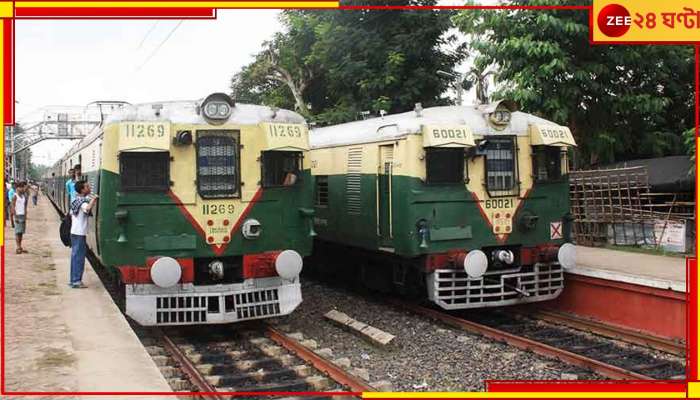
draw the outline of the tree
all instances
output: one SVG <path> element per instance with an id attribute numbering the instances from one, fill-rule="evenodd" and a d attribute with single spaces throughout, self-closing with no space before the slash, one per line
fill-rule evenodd
<path id="1" fill-rule="evenodd" d="M 470 49 L 476 53 L 475 67 L 479 69 L 495 68 L 498 87 L 494 97 L 506 97 L 519 102 L 523 109 L 570 127 L 578 143 L 583 164 L 598 164 L 623 159 L 679 154 L 683 152 L 682 132 L 692 126 L 693 52 L 691 47 L 661 46 L 590 45 L 588 40 L 588 12 L 579 10 L 536 11 L 530 10 L 465 10 L 452 19 L 459 29 L 471 38 Z M 555 5 L 572 3 L 559 0 L 509 0 L 512 5 Z"/>
<path id="2" fill-rule="evenodd" d="M 420 102 L 425 106 L 448 104 L 452 101 L 443 95 L 453 78 L 437 75 L 438 70 L 451 72 L 463 55 L 460 49 L 449 51 L 445 48 L 456 40 L 454 35 L 446 34 L 451 25 L 451 11 L 377 10 L 300 11 L 284 11 L 282 20 L 285 31 L 277 34 L 256 57 L 255 61 L 233 77 L 232 90 L 235 97 L 261 100 L 268 104 L 282 107 L 293 104 L 297 110 L 307 113 L 313 120 L 322 124 L 338 123 L 353 120 L 364 110 L 395 112 L 412 109 L 415 103 Z M 405 4 L 434 5 L 436 0 L 408 0 L 392 1 L 384 0 L 386 4 L 398 5 Z"/>

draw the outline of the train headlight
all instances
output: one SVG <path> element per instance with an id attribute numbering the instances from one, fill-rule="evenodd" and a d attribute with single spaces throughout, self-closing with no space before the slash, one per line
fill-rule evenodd
<path id="1" fill-rule="evenodd" d="M 494 254 L 496 255 L 496 259 L 505 264 L 510 265 L 514 263 L 515 257 L 513 252 L 509 250 L 499 250 Z"/>
<path id="2" fill-rule="evenodd" d="M 215 117 L 215 119 L 218 115 L 219 105 L 215 103 L 210 103 L 208 104 L 207 104 L 204 110 L 205 111 L 205 115 L 209 118 Z"/>
<path id="3" fill-rule="evenodd" d="M 302 270 L 303 262 L 301 255 L 293 250 L 284 250 L 275 258 L 275 268 L 278 275 L 283 278 L 290 280 L 296 278 Z"/>
<path id="4" fill-rule="evenodd" d="M 570 243 L 565 243 L 559 248 L 557 256 L 559 263 L 566 269 L 572 268 L 576 266 L 576 246 Z"/>
<path id="5" fill-rule="evenodd" d="M 209 123 L 220 124 L 226 121 L 231 116 L 233 108 L 235 105 L 234 100 L 224 93 L 215 93 L 208 96 L 200 105 L 200 109 L 204 117 Z"/>
<path id="6" fill-rule="evenodd" d="M 158 286 L 164 288 L 171 287 L 178 283 L 181 277 L 182 273 L 181 267 L 177 261 L 170 257 L 162 257 L 154 262 L 150 270 L 151 280 Z"/>
<path id="7" fill-rule="evenodd" d="M 481 278 L 486 271 L 488 266 L 488 259 L 486 254 L 480 250 L 472 250 L 464 257 L 463 264 L 464 269 L 467 274 L 469 278 L 476 279 Z"/>
<path id="8" fill-rule="evenodd" d="M 224 275 L 224 265 L 222 261 L 218 260 L 213 260 L 215 261 L 211 261 L 208 265 L 209 273 L 212 279 L 216 280 L 220 280 L 223 279 Z"/>

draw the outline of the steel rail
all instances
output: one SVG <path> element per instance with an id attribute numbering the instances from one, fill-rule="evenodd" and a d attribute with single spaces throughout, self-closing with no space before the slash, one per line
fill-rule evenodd
<path id="1" fill-rule="evenodd" d="M 439 321 L 451 326 L 497 340 L 518 348 L 531 351 L 537 354 L 558 359 L 568 364 L 590 369 L 609 378 L 615 379 L 638 380 L 650 380 L 654 378 L 634 372 L 558 348 L 494 328 L 449 315 L 443 312 L 430 309 L 416 305 L 392 301 L 396 305 L 416 313 Z"/>
<path id="2" fill-rule="evenodd" d="M 209 383 L 187 356 L 181 352 L 177 345 L 166 335 L 162 332 L 160 332 L 160 336 L 166 349 L 180 365 L 182 370 L 187 374 L 193 384 L 197 387 L 200 392 L 207 393 L 201 395 L 201 397 L 210 399 L 223 400 L 224 397 L 216 393 L 217 391 L 215 387 Z"/>
<path id="3" fill-rule="evenodd" d="M 639 345 L 648 347 L 679 356 L 686 356 L 686 344 L 669 339 L 660 337 L 629 329 L 608 324 L 603 322 L 564 313 L 548 310 L 535 310 L 533 311 L 525 311 L 523 315 L 549 322 L 560 324 L 576 329 L 585 331 Z"/>
<path id="4" fill-rule="evenodd" d="M 266 324 L 266 333 L 274 342 L 290 351 L 303 360 L 311 364 L 317 369 L 328 374 L 335 381 L 350 388 L 352 392 L 360 393 L 377 391 L 377 390 L 362 379 L 350 374 L 337 365 L 312 351 L 273 327 Z"/>

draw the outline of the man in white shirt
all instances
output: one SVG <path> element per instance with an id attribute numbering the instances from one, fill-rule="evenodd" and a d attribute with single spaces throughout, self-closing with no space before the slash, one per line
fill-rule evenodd
<path id="1" fill-rule="evenodd" d="M 19 182 L 16 186 L 16 192 L 12 195 L 11 200 L 10 213 L 14 228 L 16 239 L 17 248 L 16 251 L 17 254 L 26 253 L 22 246 L 22 239 L 26 229 L 26 221 L 28 200 L 27 191 L 27 186 L 26 182 Z"/>
<path id="2" fill-rule="evenodd" d="M 79 181 L 75 183 L 75 190 L 77 194 L 70 204 L 71 222 L 71 258 L 70 281 L 69 285 L 73 288 L 86 288 L 87 286 L 83 284 L 82 279 L 87 249 L 86 240 L 88 229 L 88 219 L 91 215 L 91 212 L 97 201 L 98 195 L 90 196 L 91 188 L 88 182 L 83 181 Z"/>

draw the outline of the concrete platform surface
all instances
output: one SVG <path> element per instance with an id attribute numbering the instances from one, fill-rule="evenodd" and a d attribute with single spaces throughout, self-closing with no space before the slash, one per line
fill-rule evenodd
<path id="1" fill-rule="evenodd" d="M 574 274 L 611 280 L 663 289 L 669 289 L 680 292 L 686 292 L 686 262 L 684 258 L 663 256 L 590 247 L 577 246 L 577 266 L 566 271 Z"/>
<path id="2" fill-rule="evenodd" d="M 151 358 L 142 345 L 88 263 L 83 280 L 88 289 L 72 289 L 68 286 L 70 249 L 62 244 L 58 235 L 59 217 L 47 199 L 42 197 L 38 206 L 29 208 L 24 248 L 30 253 L 16 254 L 13 230 L 6 225 L 4 232 L 5 237 L 6 319 L 6 391 L 11 392 L 36 391 L 51 392 L 171 392 L 170 387 Z M 128 398 L 155 398 L 149 395 Z"/>

